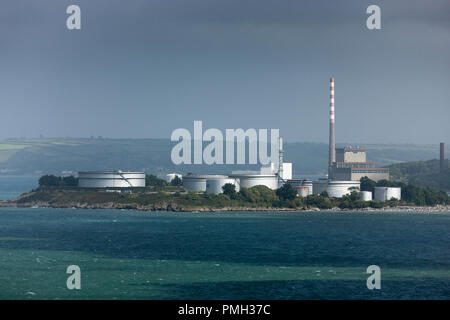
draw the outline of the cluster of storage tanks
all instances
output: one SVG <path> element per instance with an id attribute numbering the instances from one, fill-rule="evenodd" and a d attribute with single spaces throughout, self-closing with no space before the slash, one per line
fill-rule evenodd
<path id="1" fill-rule="evenodd" d="M 392 199 L 401 200 L 401 188 L 397 187 L 375 187 L 374 194 L 375 195 L 374 200 L 382 202 L 387 201 Z M 373 193 L 370 191 L 361 191 L 360 194 L 360 199 L 363 201 L 369 201 L 373 200 Z"/>
<path id="2" fill-rule="evenodd" d="M 230 183 L 236 186 L 236 191 L 238 191 L 242 188 L 250 188 L 259 185 L 264 185 L 273 190 L 278 189 L 278 176 L 274 174 L 241 174 L 219 175 L 210 175 L 188 174 L 183 177 L 183 186 L 188 190 L 193 191 L 197 191 L 216 194 L 222 193 L 222 187 L 226 184 Z"/>

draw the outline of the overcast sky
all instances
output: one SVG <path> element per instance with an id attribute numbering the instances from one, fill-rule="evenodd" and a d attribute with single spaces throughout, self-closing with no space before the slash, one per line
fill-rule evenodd
<path id="1" fill-rule="evenodd" d="M 450 142 L 450 4 L 448 0 L 345 1 L 255 0 L 38 0 L 1 0 L 0 16 L 0 137 L 82 137 L 99 136 L 115 138 L 169 138 L 175 128 L 186 128 L 193 131 L 193 120 L 202 120 L 205 128 L 278 128 L 287 141 L 305 141 L 326 142 L 328 138 L 329 78 L 335 76 L 336 100 L 336 142 L 379 143 L 427 143 Z M 72 4 L 80 5 L 82 13 L 82 29 L 71 31 L 66 28 L 66 8 Z M 381 6 L 382 30 L 367 30 L 366 25 L 366 9 L 371 3 Z"/>

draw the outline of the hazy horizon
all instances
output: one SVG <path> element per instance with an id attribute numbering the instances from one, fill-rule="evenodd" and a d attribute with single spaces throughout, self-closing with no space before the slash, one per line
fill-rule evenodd
<path id="1" fill-rule="evenodd" d="M 415 0 L 383 1 L 315 1 L 235 0 L 219 1 L 197 0 L 134 0 L 125 2 L 117 0 L 78 1 L 60 0 L 3 0 L 0 15 L 0 101 L 1 111 L 0 140 L 15 137 L 91 137 L 147 139 L 168 139 L 175 128 L 185 128 L 193 132 L 193 120 L 202 120 L 205 128 L 217 128 L 223 131 L 227 128 L 278 128 L 287 143 L 301 142 L 328 143 L 329 77 L 335 77 L 336 99 L 336 145 L 355 144 L 434 144 L 450 142 L 450 89 L 450 1 L 440 0 L 431 2 Z M 82 13 L 82 29 L 69 31 L 66 27 L 66 8 L 72 4 L 80 5 Z M 382 30 L 366 29 L 366 8 L 372 4 L 380 5 Z"/>

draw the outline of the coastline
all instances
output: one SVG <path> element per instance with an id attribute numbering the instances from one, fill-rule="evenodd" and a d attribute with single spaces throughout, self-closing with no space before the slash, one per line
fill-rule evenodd
<path id="1" fill-rule="evenodd" d="M 158 192 L 149 189 L 144 192 L 128 193 L 107 192 L 69 188 L 38 188 L 22 194 L 15 199 L 0 201 L 0 207 L 74 209 L 111 210 L 130 210 L 152 212 L 160 211 L 164 212 L 250 212 L 254 211 L 271 212 L 379 212 L 426 213 L 450 213 L 450 205 L 422 206 L 397 203 L 387 203 L 383 206 L 349 207 L 336 206 L 320 207 L 315 204 L 308 204 L 301 202 L 300 206 L 293 202 L 287 202 L 274 205 L 270 202 L 244 202 L 234 201 L 222 195 L 216 196 L 174 192 Z"/>
<path id="2" fill-rule="evenodd" d="M 185 208 L 172 205 L 174 204 L 144 206 L 131 204 L 99 203 L 90 204 L 86 203 L 77 203 L 57 204 L 41 201 L 25 203 L 18 203 L 13 200 L 9 201 L 0 201 L 0 208 L 43 208 L 66 209 L 113 210 L 130 210 L 148 212 L 160 211 L 173 212 L 232 212 L 245 211 L 249 212 L 256 211 L 279 212 L 364 212 L 377 213 L 386 212 L 393 213 L 397 212 L 406 213 L 450 213 L 450 206 L 402 206 L 378 208 L 368 208 L 342 209 L 338 207 L 327 209 L 321 209 L 316 207 L 306 208 L 294 208 L 254 207 L 199 207 Z"/>

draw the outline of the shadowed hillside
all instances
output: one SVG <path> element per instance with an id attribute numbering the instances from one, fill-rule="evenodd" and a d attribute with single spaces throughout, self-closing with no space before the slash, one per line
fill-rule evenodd
<path id="1" fill-rule="evenodd" d="M 0 142 L 0 174 L 43 174 L 47 173 L 60 174 L 65 171 L 73 173 L 80 170 L 143 170 L 150 173 L 160 174 L 174 171 L 184 173 L 190 172 L 199 173 L 215 172 L 220 173 L 226 173 L 235 170 L 256 170 L 260 167 L 256 165 L 217 165 L 213 167 L 206 165 L 188 165 L 176 166 L 171 162 L 170 155 L 173 143 L 166 139 L 92 139 L 59 138 L 55 139 L 13 139 Z M 302 142 L 300 143 L 285 143 L 285 162 L 293 162 L 293 172 L 295 176 L 325 174 L 328 158 L 328 145 L 323 143 L 314 143 Z M 438 145 L 367 145 L 368 160 L 376 162 L 379 167 L 406 161 L 418 161 L 436 158 L 438 151 Z"/>
<path id="2" fill-rule="evenodd" d="M 406 180 L 410 183 L 419 186 L 425 187 L 427 186 L 436 189 L 450 190 L 450 173 L 449 162 L 447 159 L 446 162 L 445 168 L 442 172 L 440 169 L 440 160 L 429 160 L 427 161 L 422 161 L 403 163 L 392 165 L 390 167 L 390 174 L 393 179 Z"/>

